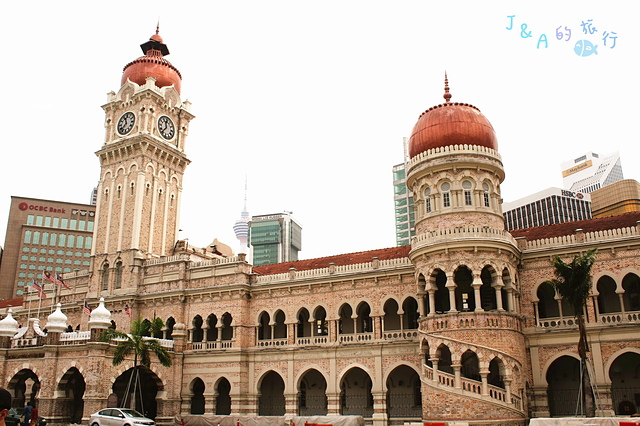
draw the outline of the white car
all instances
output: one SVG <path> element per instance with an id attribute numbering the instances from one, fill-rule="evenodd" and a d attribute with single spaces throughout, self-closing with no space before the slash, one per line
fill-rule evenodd
<path id="1" fill-rule="evenodd" d="M 133 426 L 138 425 L 155 426 L 154 420 L 145 417 L 141 414 L 134 410 L 126 408 L 106 408 L 95 413 L 90 416 L 89 425 L 92 426 Z"/>

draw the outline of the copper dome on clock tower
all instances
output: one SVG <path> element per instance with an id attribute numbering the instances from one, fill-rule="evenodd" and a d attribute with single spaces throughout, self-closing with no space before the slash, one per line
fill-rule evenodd
<path id="1" fill-rule="evenodd" d="M 409 154 L 410 158 L 431 149 L 454 145 L 476 145 L 498 150 L 497 139 L 493 127 L 479 109 L 474 106 L 464 103 L 450 102 L 451 96 L 448 85 L 448 80 L 445 73 L 445 92 L 444 96 L 446 103 L 435 106 L 422 113 L 414 127 L 409 142 Z"/>
<path id="2" fill-rule="evenodd" d="M 159 34 L 159 28 L 157 27 L 156 32 L 149 40 L 141 45 L 141 47 L 145 55 L 131 62 L 124 67 L 122 76 L 121 85 L 125 84 L 127 79 L 140 85 L 145 85 L 147 76 L 156 78 L 156 86 L 160 87 L 164 87 L 173 85 L 179 94 L 181 87 L 181 75 L 177 68 L 163 57 L 170 53 Z"/>

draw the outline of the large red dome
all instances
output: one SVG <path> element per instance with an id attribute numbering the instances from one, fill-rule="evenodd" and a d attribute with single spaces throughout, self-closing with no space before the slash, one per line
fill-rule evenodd
<path id="1" fill-rule="evenodd" d="M 122 76 L 121 85 L 125 84 L 127 79 L 140 85 L 145 85 L 147 76 L 156 78 L 156 86 L 160 87 L 164 87 L 173 85 L 179 94 L 181 87 L 181 73 L 170 62 L 163 57 L 169 54 L 168 49 L 157 32 L 148 41 L 140 46 L 145 54 L 145 55 L 131 62 L 124 67 Z"/>
<path id="2" fill-rule="evenodd" d="M 450 96 L 447 83 L 445 83 L 445 95 L 446 103 L 435 106 L 422 113 L 414 127 L 409 142 L 409 154 L 411 158 L 430 149 L 454 145 L 473 145 L 482 146 L 496 150 L 498 149 L 497 139 L 493 127 L 479 109 L 471 105 L 463 103 L 449 103 Z"/>

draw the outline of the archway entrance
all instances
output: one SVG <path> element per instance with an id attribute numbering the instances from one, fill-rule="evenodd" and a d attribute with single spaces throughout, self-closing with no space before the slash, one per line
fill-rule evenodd
<path id="1" fill-rule="evenodd" d="M 152 371 L 142 366 L 135 368 L 131 368 L 120 375 L 114 383 L 112 388 L 118 399 L 118 406 L 121 407 L 133 408 L 151 419 L 155 419 L 158 411 L 156 396 L 159 391 L 163 390 L 163 384 L 157 375 Z M 135 370 L 137 372 L 132 377 Z"/>
<path id="2" fill-rule="evenodd" d="M 227 379 L 223 377 L 219 381 L 217 385 L 216 408 L 215 415 L 231 415 L 231 400 L 230 393 L 231 387 L 230 383 Z"/>
<path id="3" fill-rule="evenodd" d="M 264 377 L 260 385 L 260 393 L 258 414 L 261 416 L 281 416 L 285 414 L 284 382 L 280 375 L 273 371 L 269 371 Z"/>
<path id="4" fill-rule="evenodd" d="M 192 388 L 191 407 L 190 414 L 205 414 L 205 396 L 204 398 L 205 385 L 203 381 L 199 378 L 195 378 L 193 382 L 191 388 Z"/>
<path id="5" fill-rule="evenodd" d="M 83 398 L 86 386 L 85 381 L 83 376 L 77 368 L 71 367 L 64 375 L 61 379 L 58 385 L 58 392 L 64 395 L 58 399 L 57 403 L 62 417 L 61 421 L 65 423 L 81 423 L 84 407 L 84 402 Z"/>
<path id="6" fill-rule="evenodd" d="M 387 412 L 389 418 L 399 418 L 419 421 L 422 417 L 422 405 L 421 382 L 418 373 L 410 367 L 402 365 L 395 368 L 391 373 L 387 379 Z"/>
<path id="7" fill-rule="evenodd" d="M 299 389 L 298 412 L 300 416 L 323 416 L 327 414 L 327 403 L 326 390 L 327 384 L 325 378 L 319 371 L 312 369 L 304 374 L 300 381 Z"/>
<path id="8" fill-rule="evenodd" d="M 31 402 L 36 403 L 37 397 L 40 387 L 40 381 L 36 374 L 31 369 L 23 369 L 16 373 L 9 382 L 8 387 L 9 389 L 14 391 L 14 396 L 12 400 L 12 407 L 25 407 L 26 402 Z"/>
<path id="9" fill-rule="evenodd" d="M 372 381 L 368 374 L 360 368 L 356 367 L 348 371 L 340 383 L 341 395 L 341 415 L 360 415 L 364 417 L 371 417 L 373 413 L 373 396 L 371 391 L 372 387 Z"/>
<path id="10" fill-rule="evenodd" d="M 578 401 L 580 382 L 580 360 L 569 356 L 562 356 L 554 361 L 550 366 L 547 372 L 546 377 L 548 385 L 548 398 L 549 410 L 552 417 L 559 416 L 572 416 L 576 414 Z"/>
<path id="11" fill-rule="evenodd" d="M 616 415 L 624 415 L 628 416 L 640 412 L 640 354 L 629 352 L 619 355 L 611 365 L 609 372 L 609 376 L 611 380 L 611 388 L 613 407 L 615 411 Z"/>

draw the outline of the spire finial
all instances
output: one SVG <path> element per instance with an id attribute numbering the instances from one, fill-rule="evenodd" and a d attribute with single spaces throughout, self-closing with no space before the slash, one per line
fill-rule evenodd
<path id="1" fill-rule="evenodd" d="M 452 95 L 450 94 L 449 90 L 448 79 L 446 71 L 445 72 L 445 92 L 443 96 L 447 103 L 449 103 Z"/>
<path id="2" fill-rule="evenodd" d="M 159 35 L 159 20 L 158 18 L 156 30 L 156 35 Z"/>

